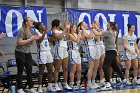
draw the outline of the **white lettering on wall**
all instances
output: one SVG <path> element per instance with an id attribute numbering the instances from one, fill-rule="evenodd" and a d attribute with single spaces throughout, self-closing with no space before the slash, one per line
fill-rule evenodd
<path id="1" fill-rule="evenodd" d="M 108 14 L 108 15 L 110 18 L 110 22 L 115 22 L 115 16 L 117 15 L 113 14 Z"/>
<path id="2" fill-rule="evenodd" d="M 101 17 L 103 21 L 103 29 L 106 30 L 107 28 L 107 20 L 104 14 L 100 13 L 99 13 L 95 16 L 95 20 L 99 21 L 100 16 Z"/>
<path id="3" fill-rule="evenodd" d="M 82 13 L 81 13 L 79 17 L 79 22 L 78 22 L 79 24 L 82 20 L 83 22 L 84 17 L 87 16 L 88 18 L 89 24 L 91 24 L 91 17 L 89 13 L 84 13 L 86 12 Z"/>
<path id="4" fill-rule="evenodd" d="M 27 12 L 27 17 L 29 17 L 33 19 L 31 20 L 37 21 L 37 22 L 42 20 L 38 20 L 33 10 L 25 10 L 26 14 Z M 39 16 L 41 16 L 40 14 Z M 41 19 L 41 18 L 40 17 L 40 19 Z"/>
<path id="5" fill-rule="evenodd" d="M 37 10 L 37 11 L 39 18 L 39 22 L 41 22 L 42 18 L 41 20 L 41 14 L 44 12 L 41 10 Z M 44 20 L 45 20 L 47 19 L 42 19 Z"/>
<path id="6" fill-rule="evenodd" d="M 22 26 L 23 18 L 22 19 L 22 14 L 19 12 L 15 10 L 11 9 L 12 10 L 8 11 L 5 21 L 6 32 L 8 37 L 13 37 L 12 28 L 12 17 L 13 19 L 12 14 L 15 13 L 17 17 L 17 25 L 18 29 Z"/>
<path id="7" fill-rule="evenodd" d="M 123 23 L 124 21 L 124 34 L 128 34 L 128 26 L 127 28 L 129 14 L 122 14 L 122 15 L 124 18 Z"/>

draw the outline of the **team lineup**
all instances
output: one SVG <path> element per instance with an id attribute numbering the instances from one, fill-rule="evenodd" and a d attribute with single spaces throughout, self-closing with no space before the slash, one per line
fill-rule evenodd
<path id="1" fill-rule="evenodd" d="M 30 50 L 32 43 L 36 42 L 38 54 L 39 71 L 38 78 L 38 92 L 41 93 L 43 92 L 42 85 L 42 80 L 45 68 L 46 66 L 48 73 L 48 82 L 47 91 L 60 91 L 64 89 L 71 90 L 77 88 L 81 88 L 81 70 L 82 72 L 81 65 L 81 56 L 79 51 L 80 43 L 82 41 L 84 45 L 83 48 L 84 54 L 87 59 L 88 63 L 87 82 L 87 89 L 95 89 L 99 88 L 102 90 L 112 90 L 112 79 L 111 81 L 113 71 L 117 72 L 117 73 L 121 80 L 120 81 L 123 85 L 140 84 L 140 69 L 139 54 L 140 44 L 139 40 L 134 33 L 136 27 L 132 24 L 127 25 L 128 29 L 128 33 L 123 36 L 124 55 L 125 65 L 126 63 L 125 73 L 123 74 L 121 70 L 120 56 L 117 41 L 118 43 L 118 31 L 117 33 L 118 26 L 116 22 L 108 22 L 106 31 L 103 31 L 100 27 L 100 23 L 96 20 L 91 23 L 88 30 L 88 25 L 83 21 L 78 24 L 78 26 L 65 22 L 63 25 L 60 20 L 54 19 L 51 24 L 52 28 L 51 31 L 52 35 L 50 37 L 46 34 L 48 30 L 46 28 L 41 22 L 34 22 L 29 16 L 23 20 L 22 27 L 19 29 L 17 37 L 17 43 L 15 51 L 15 57 L 17 65 L 17 77 L 16 81 L 17 85 L 17 93 L 25 93 L 22 87 L 22 78 L 24 67 L 26 68 L 27 72 L 27 80 L 29 87 L 29 91 L 32 93 L 38 93 L 33 89 L 32 74 L 32 58 Z M 58 82 L 59 78 L 59 73 L 62 65 L 64 82 L 62 83 Z M 130 83 L 129 71 L 132 66 L 133 68 L 133 79 Z M 97 71 L 99 71 L 100 80 L 99 84 L 96 83 L 96 79 Z M 53 55 L 51 52 L 51 48 L 48 43 L 53 43 Z M 37 31 L 35 32 L 31 29 L 32 25 Z M 0 34 L 0 39 L 4 38 L 4 34 Z M 68 73 L 68 65 L 70 65 L 70 73 Z M 0 56 L 4 56 L 2 52 L 0 52 Z M 70 79 L 68 84 L 68 75 Z M 53 65 L 54 67 L 54 73 L 53 70 Z M 76 81 L 74 80 L 76 77 Z M 60 85 L 63 84 L 63 88 L 62 85 Z"/>

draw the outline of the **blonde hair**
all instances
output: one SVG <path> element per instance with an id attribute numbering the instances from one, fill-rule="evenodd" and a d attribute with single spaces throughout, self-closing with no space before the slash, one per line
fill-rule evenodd
<path id="1" fill-rule="evenodd" d="M 30 17 L 26 17 L 23 22 L 22 25 L 23 28 L 25 33 L 26 39 L 30 38 L 29 37 L 29 31 L 27 30 L 26 21 L 27 23 Z"/>

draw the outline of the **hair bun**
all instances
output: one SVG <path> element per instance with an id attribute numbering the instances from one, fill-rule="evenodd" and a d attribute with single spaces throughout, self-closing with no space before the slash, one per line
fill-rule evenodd
<path id="1" fill-rule="evenodd" d="M 127 26 L 130 26 L 130 24 L 127 24 Z"/>

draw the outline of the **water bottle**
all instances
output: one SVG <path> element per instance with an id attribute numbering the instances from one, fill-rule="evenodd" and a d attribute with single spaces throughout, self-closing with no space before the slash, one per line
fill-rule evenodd
<path id="1" fill-rule="evenodd" d="M 16 93 L 16 90 L 14 85 L 12 85 L 11 88 L 11 93 Z"/>

